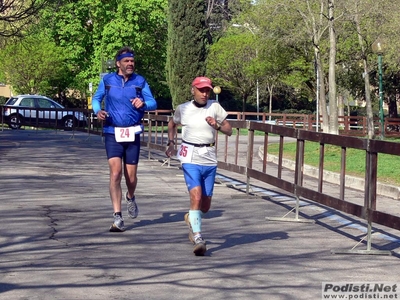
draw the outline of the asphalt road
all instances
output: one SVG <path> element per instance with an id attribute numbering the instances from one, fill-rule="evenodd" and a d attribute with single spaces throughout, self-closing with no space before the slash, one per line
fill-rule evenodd
<path id="1" fill-rule="evenodd" d="M 0 133 L 0 300 L 46 299 L 245 299 L 300 300 L 321 299 L 323 282 L 399 282 L 398 269 L 400 255 L 399 232 L 383 228 L 374 228 L 372 250 L 364 254 L 333 254 L 334 250 L 365 250 L 367 246 L 362 240 L 366 231 L 364 221 L 333 211 L 326 207 L 302 200 L 300 220 L 290 222 L 270 221 L 265 218 L 290 214 L 295 198 L 269 186 L 258 186 L 259 194 L 269 197 L 252 197 L 243 192 L 244 178 L 223 171 L 219 172 L 211 210 L 203 221 L 203 232 L 208 244 L 208 250 L 205 257 L 195 257 L 187 237 L 187 227 L 182 219 L 190 204 L 179 165 L 173 161 L 169 167 L 161 163 L 162 153 L 153 152 L 149 160 L 144 148 L 139 167 L 139 182 L 136 196 L 140 211 L 138 219 L 130 220 L 124 210 L 125 224 L 129 229 L 123 233 L 110 233 L 108 229 L 112 222 L 111 205 L 108 194 L 108 169 L 101 137 L 78 133 L 54 131 L 6 130 Z"/>

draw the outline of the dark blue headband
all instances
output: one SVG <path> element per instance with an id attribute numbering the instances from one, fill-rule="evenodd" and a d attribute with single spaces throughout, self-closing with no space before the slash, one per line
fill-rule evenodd
<path id="1" fill-rule="evenodd" d="M 127 57 L 134 57 L 134 53 L 128 52 L 126 53 L 124 53 L 117 56 L 117 61 L 119 61 L 124 58 Z"/>

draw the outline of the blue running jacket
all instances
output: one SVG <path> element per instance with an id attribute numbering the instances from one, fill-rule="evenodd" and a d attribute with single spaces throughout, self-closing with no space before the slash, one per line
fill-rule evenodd
<path id="1" fill-rule="evenodd" d="M 92 99 L 92 105 L 94 113 L 97 114 L 101 109 L 101 101 L 105 100 L 104 110 L 109 113 L 103 128 L 103 132 L 114 134 L 114 127 L 126 127 L 140 124 L 145 111 L 157 110 L 157 104 L 145 79 L 145 78 L 137 74 L 132 74 L 129 79 L 125 82 L 123 77 L 115 72 L 106 75 L 101 79 L 97 90 Z M 129 101 L 137 97 L 146 103 L 141 109 L 136 109 Z"/>

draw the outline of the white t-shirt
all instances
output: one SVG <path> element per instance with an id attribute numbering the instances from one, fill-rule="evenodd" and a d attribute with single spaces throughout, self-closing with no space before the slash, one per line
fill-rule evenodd
<path id="1" fill-rule="evenodd" d="M 210 144 L 215 142 L 215 135 L 218 132 L 205 121 L 208 116 L 215 118 L 218 123 L 224 122 L 228 114 L 216 100 L 208 100 L 207 105 L 203 107 L 198 107 L 191 101 L 181 104 L 177 107 L 173 119 L 174 123 L 182 125 L 182 140 L 194 144 Z M 217 165 L 215 146 L 207 147 L 207 151 L 203 154 L 198 154 L 201 147 L 194 147 L 192 159 L 192 164 L 209 165 Z M 205 151 L 200 151 L 202 153 Z"/>

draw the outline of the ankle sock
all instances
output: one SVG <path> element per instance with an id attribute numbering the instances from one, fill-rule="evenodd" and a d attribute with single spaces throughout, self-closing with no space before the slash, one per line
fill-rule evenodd
<path id="1" fill-rule="evenodd" d="M 129 192 L 127 191 L 125 195 L 125 198 L 128 200 L 135 200 L 135 195 L 133 195 L 130 199 L 128 195 L 129 195 Z"/>
<path id="2" fill-rule="evenodd" d="M 194 235 L 193 239 L 195 240 L 200 237 L 201 239 L 202 237 L 201 233 L 197 233 L 199 234 Z"/>

